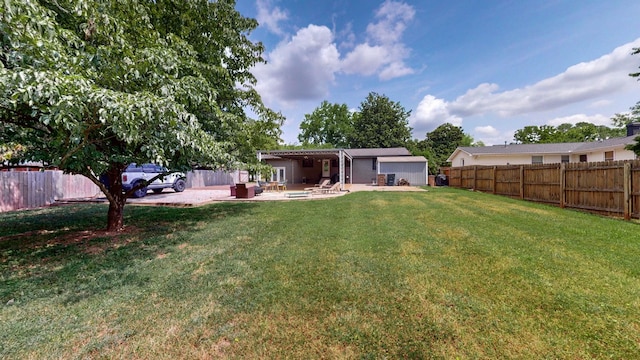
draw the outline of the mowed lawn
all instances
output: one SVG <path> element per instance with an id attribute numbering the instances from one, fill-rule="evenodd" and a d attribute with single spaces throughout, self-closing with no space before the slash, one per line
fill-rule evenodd
<path id="1" fill-rule="evenodd" d="M 640 353 L 640 225 L 471 191 L 437 188 L 424 193 L 360 192 L 329 200 L 280 202 L 224 203 L 195 208 L 126 207 L 127 232 L 113 237 L 93 230 L 105 226 L 106 206 L 80 205 L 0 214 L 0 358 L 113 358 L 134 359 L 163 358 L 433 358 L 456 359 L 495 358 L 637 358 Z"/>

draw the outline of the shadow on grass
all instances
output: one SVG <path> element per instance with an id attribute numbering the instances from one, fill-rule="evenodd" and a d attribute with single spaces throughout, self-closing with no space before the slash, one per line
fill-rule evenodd
<path id="1" fill-rule="evenodd" d="M 125 210 L 125 231 L 117 233 L 105 233 L 107 206 L 91 204 L 65 206 L 0 214 L 0 306 L 8 303 L 17 305 L 38 298 L 54 298 L 66 304 L 76 302 L 96 294 L 121 286 L 141 286 L 150 279 L 134 268 L 138 262 L 154 259 L 179 242 L 190 241 L 189 232 L 195 232 L 205 224 L 226 223 L 230 218 L 245 217 L 256 204 L 248 203 L 222 203 L 194 208 L 149 207 L 127 206 Z M 187 231 L 178 237 L 173 235 Z"/>

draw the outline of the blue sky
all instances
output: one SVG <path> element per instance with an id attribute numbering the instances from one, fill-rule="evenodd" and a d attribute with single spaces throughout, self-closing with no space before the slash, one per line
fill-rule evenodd
<path id="1" fill-rule="evenodd" d="M 356 110 L 370 92 L 381 93 L 411 111 L 410 123 L 414 138 L 421 139 L 440 124 L 449 122 L 462 127 L 465 132 L 488 145 L 513 141 L 513 132 L 527 125 L 555 125 L 584 121 L 611 126 L 610 119 L 615 113 L 624 113 L 640 99 L 640 83 L 627 74 L 639 71 L 640 55 L 630 56 L 632 48 L 640 46 L 640 26 L 636 20 L 640 11 L 640 0 L 593 1 L 589 0 L 439 1 L 434 0 L 376 1 L 238 0 L 236 8 L 245 16 L 257 19 L 260 25 L 249 37 L 264 44 L 267 63 L 252 69 L 258 80 L 257 88 L 267 106 L 286 116 L 282 139 L 288 144 L 298 143 L 299 123 L 325 100 Z"/>

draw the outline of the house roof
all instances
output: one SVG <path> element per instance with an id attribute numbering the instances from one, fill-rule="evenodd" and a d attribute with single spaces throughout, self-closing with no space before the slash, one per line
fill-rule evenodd
<path id="1" fill-rule="evenodd" d="M 426 163 L 427 161 L 426 157 L 420 156 L 402 156 L 396 157 L 390 156 L 388 157 L 382 157 L 378 158 L 378 162 L 385 163 L 389 162 L 390 163 L 413 163 L 417 162 Z"/>
<path id="2" fill-rule="evenodd" d="M 624 146 L 635 142 L 636 135 L 633 136 L 621 137 L 592 142 L 566 143 L 534 144 L 520 144 L 498 145 L 479 147 L 458 147 L 449 157 L 446 161 L 450 161 L 460 152 L 464 152 L 471 156 L 480 155 L 485 155 L 489 156 L 494 155 L 527 154 L 568 154 L 595 151 Z"/>
<path id="3" fill-rule="evenodd" d="M 307 150 L 303 149 L 299 150 L 263 150 L 259 151 L 262 159 L 277 159 L 283 157 L 295 157 L 308 156 L 312 157 L 327 156 L 337 156 L 341 150 L 345 151 L 350 158 L 369 158 L 393 156 L 410 156 L 411 154 L 407 149 L 402 147 L 403 148 L 375 148 L 355 149 L 315 149 Z"/>
<path id="4" fill-rule="evenodd" d="M 344 149 L 352 158 L 368 158 L 377 157 L 400 156 L 410 156 L 411 154 L 406 148 L 402 147 L 396 148 L 376 148 L 354 149 Z"/>
<path id="5" fill-rule="evenodd" d="M 326 156 L 337 156 L 340 150 L 340 149 L 303 149 L 299 150 L 259 150 L 262 159 L 279 159 L 283 157 L 302 157 L 309 156 L 313 157 Z"/>

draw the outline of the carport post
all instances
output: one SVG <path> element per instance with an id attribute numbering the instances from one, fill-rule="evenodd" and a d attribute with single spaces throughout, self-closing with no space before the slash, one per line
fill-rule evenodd
<path id="1" fill-rule="evenodd" d="M 339 153 L 339 172 L 340 190 L 344 190 L 345 180 L 345 173 L 344 154 L 344 150 L 340 148 Z"/>

